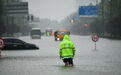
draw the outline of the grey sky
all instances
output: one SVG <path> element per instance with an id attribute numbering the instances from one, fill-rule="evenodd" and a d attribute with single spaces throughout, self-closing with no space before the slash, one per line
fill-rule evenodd
<path id="1" fill-rule="evenodd" d="M 48 18 L 52 20 L 56 20 L 60 21 L 66 17 L 67 16 L 71 14 L 76 11 L 77 11 L 78 7 L 76 6 L 81 5 L 86 5 L 92 2 L 93 2 L 94 5 L 96 2 L 96 0 L 25 0 L 29 2 L 29 8 L 30 14 L 32 14 L 40 18 L 40 19 L 43 18 Z M 97 0 L 99 1 L 101 0 Z"/>
<path id="2" fill-rule="evenodd" d="M 40 18 L 48 18 L 52 20 L 56 20 L 60 21 L 70 14 L 74 12 L 75 12 L 75 7 L 76 5 L 75 0 L 27 0 L 29 3 L 29 8 L 30 14 L 34 14 L 36 16 Z"/>

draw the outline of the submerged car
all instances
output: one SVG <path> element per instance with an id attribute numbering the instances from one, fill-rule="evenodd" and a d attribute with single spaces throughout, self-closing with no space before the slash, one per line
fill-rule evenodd
<path id="1" fill-rule="evenodd" d="M 32 49 L 39 49 L 39 47 L 38 47 L 34 44 L 27 43 L 22 40 L 14 38 L 3 38 L 4 44 L 4 48 L 1 50 L 24 50 L 29 49 L 27 50 Z"/>

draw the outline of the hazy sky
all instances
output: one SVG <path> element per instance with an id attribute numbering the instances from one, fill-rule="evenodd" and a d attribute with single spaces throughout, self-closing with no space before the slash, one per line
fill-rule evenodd
<path id="1" fill-rule="evenodd" d="M 86 6 L 84 5 L 89 5 L 89 3 L 96 4 L 97 0 L 76 0 L 76 4 L 79 5 Z M 98 0 L 98 1 L 99 1 L 100 0 Z"/>
<path id="2" fill-rule="evenodd" d="M 39 17 L 40 19 L 43 18 L 48 18 L 52 20 L 56 20 L 60 21 L 66 17 L 67 16 L 71 14 L 76 11 L 77 11 L 78 7 L 77 7 L 79 4 L 84 5 L 86 5 L 92 2 L 93 2 L 94 5 L 96 2 L 96 0 L 25 0 L 29 2 L 29 13 L 34 15 L 35 16 Z M 101 0 L 97 0 L 99 1 Z"/>
<path id="3" fill-rule="evenodd" d="M 60 21 L 70 14 L 76 11 L 75 10 L 76 5 L 75 0 L 27 0 L 29 3 L 29 8 L 30 14 L 34 14 L 36 16 L 40 18 L 48 18 L 52 20 L 56 20 Z"/>

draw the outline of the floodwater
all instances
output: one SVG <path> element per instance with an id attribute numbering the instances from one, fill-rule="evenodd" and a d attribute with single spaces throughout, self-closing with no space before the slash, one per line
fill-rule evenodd
<path id="1" fill-rule="evenodd" d="M 50 37 L 42 36 L 42 39 L 30 39 L 30 37 L 29 36 L 25 37 L 21 37 L 18 39 L 21 39 L 27 42 L 36 44 L 41 49 L 37 50 L 16 50 L 2 51 L 2 56 L 0 59 L 0 75 L 121 75 L 121 40 L 113 40 L 109 39 L 99 38 L 99 40 L 96 44 L 96 51 L 94 48 L 95 44 L 94 43 L 91 39 L 91 36 L 81 36 L 71 35 L 70 37 L 71 41 L 75 44 L 76 52 L 76 54 L 74 60 L 74 66 L 72 67 L 64 67 L 64 64 L 62 60 L 60 59 L 59 58 L 59 47 L 60 43 L 59 41 L 55 42 L 53 37 Z"/>

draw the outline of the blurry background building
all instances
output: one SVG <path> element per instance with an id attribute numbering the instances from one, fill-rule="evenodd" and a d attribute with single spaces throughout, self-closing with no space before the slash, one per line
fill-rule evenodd
<path id="1" fill-rule="evenodd" d="M 29 15 L 28 2 L 24 2 L 21 0 L 2 0 L 2 4 L 3 8 L 2 6 L 3 10 L 2 8 L 3 11 L 2 18 L 4 22 L 5 29 L 5 33 L 9 34 L 13 34 L 15 32 L 24 32 L 26 30 L 27 32 L 27 29 L 23 29 L 27 27 L 24 27 L 28 25 L 27 15 L 28 16 Z"/>

